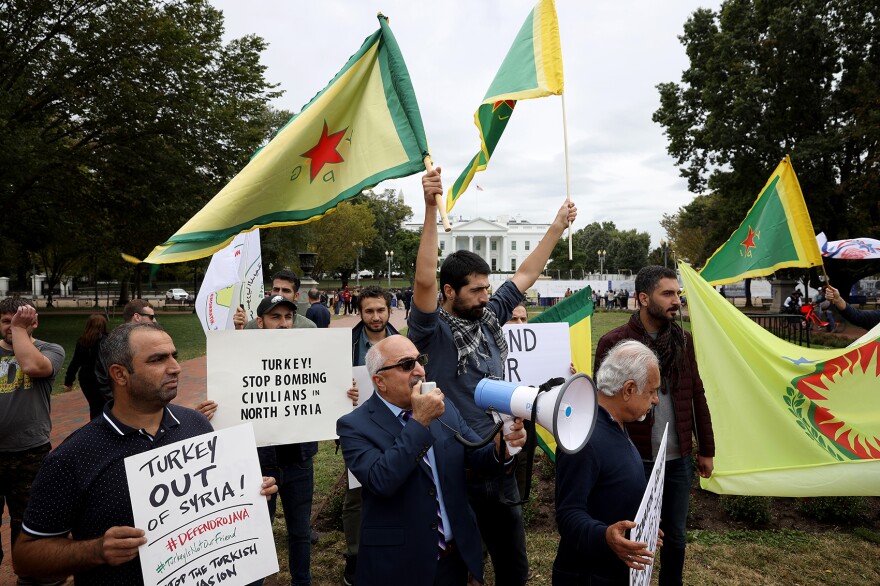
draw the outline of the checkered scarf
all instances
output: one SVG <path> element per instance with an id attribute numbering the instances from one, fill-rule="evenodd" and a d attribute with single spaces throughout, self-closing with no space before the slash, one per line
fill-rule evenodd
<path id="1" fill-rule="evenodd" d="M 496 316 L 493 312 L 484 309 L 482 316 L 478 321 L 466 320 L 452 315 L 441 306 L 439 310 L 441 318 L 445 320 L 452 332 L 458 356 L 457 376 L 467 373 L 466 365 L 468 356 L 477 350 L 484 338 L 481 326 L 485 324 L 491 332 L 501 355 L 502 363 L 507 360 L 508 346 L 501 327 Z"/>

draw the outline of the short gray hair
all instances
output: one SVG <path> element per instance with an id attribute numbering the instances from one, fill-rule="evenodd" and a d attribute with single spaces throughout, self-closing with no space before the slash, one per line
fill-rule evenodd
<path id="1" fill-rule="evenodd" d="M 386 358 L 379 347 L 376 345 L 372 345 L 366 354 L 365 359 L 365 364 L 367 368 L 369 376 L 372 378 L 383 365 Z"/>
<path id="2" fill-rule="evenodd" d="M 101 358 L 108 371 L 112 365 L 117 364 L 124 366 L 129 373 L 133 373 L 133 353 L 130 342 L 130 337 L 132 332 L 137 329 L 144 328 L 148 328 L 152 330 L 164 331 L 162 327 L 152 322 L 134 322 L 130 323 L 125 323 L 115 328 L 100 345 Z"/>
<path id="3" fill-rule="evenodd" d="M 649 367 L 653 365 L 659 369 L 659 361 L 655 353 L 643 343 L 633 340 L 625 340 L 618 343 L 607 353 L 596 374 L 596 381 L 599 391 L 607 396 L 612 397 L 620 391 L 627 380 L 634 380 L 640 394 L 647 382 Z"/>

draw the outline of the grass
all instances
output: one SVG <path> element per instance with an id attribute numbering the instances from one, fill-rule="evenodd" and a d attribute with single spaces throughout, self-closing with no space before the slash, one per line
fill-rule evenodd
<path id="1" fill-rule="evenodd" d="M 53 313 L 41 310 L 38 327 L 33 334 L 36 338 L 61 345 L 65 351 L 65 360 L 62 368 L 56 377 L 53 387 L 53 395 L 63 392 L 64 377 L 73 355 L 77 340 L 82 333 L 89 313 Z M 187 360 L 205 355 L 205 335 L 196 315 L 188 313 L 159 313 L 158 321 L 173 339 L 178 350 L 180 360 Z M 123 322 L 119 315 L 110 318 L 109 330 Z"/>
<path id="2" fill-rule="evenodd" d="M 830 525 L 827 533 L 811 533 L 790 530 L 770 531 L 733 530 L 729 531 L 690 531 L 685 570 L 685 583 L 699 585 L 847 585 L 880 584 L 880 546 L 877 532 L 858 527 L 851 533 L 838 532 Z M 312 550 L 312 584 L 316 586 L 334 586 L 339 584 L 344 564 L 345 540 L 337 520 L 327 518 L 327 513 L 334 512 L 332 501 L 341 497 L 340 486 L 317 526 L 321 536 L 320 541 Z M 530 567 L 537 575 L 528 586 L 547 586 L 551 584 L 552 566 L 558 544 L 558 535 L 554 529 L 527 529 L 527 548 Z M 315 460 L 315 508 L 327 497 L 343 469 L 342 454 L 336 454 L 334 441 L 322 442 Z M 286 540 L 283 518 L 279 509 L 274 528 L 281 572 L 266 582 L 267 586 L 289 583 Z M 491 564 L 486 563 L 487 585 L 493 584 Z M 651 583 L 658 583 L 655 575 Z M 536 469 L 535 484 L 539 473 Z"/>

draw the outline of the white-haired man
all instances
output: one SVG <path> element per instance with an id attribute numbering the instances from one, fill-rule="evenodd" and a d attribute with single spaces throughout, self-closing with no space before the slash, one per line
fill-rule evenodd
<path id="1" fill-rule="evenodd" d="M 553 568 L 553 586 L 573 586 L 583 584 L 629 584 L 629 568 L 642 570 L 652 562 L 653 556 L 645 543 L 632 541 L 626 538 L 626 531 L 636 526 L 632 520 L 636 515 L 646 484 L 641 456 L 627 435 L 624 423 L 643 420 L 657 403 L 661 379 L 658 359 L 650 349 L 638 341 L 626 340 L 619 343 L 608 352 L 596 376 L 599 410 L 595 428 L 587 446 L 575 455 L 557 451 L 556 518 L 561 538 Z"/>

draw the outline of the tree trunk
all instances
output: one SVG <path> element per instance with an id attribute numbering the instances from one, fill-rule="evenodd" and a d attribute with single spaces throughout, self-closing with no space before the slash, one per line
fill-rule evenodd
<path id="1" fill-rule="evenodd" d="M 745 287 L 745 307 L 749 308 L 753 307 L 751 291 L 751 278 L 747 278 L 744 285 Z"/>

